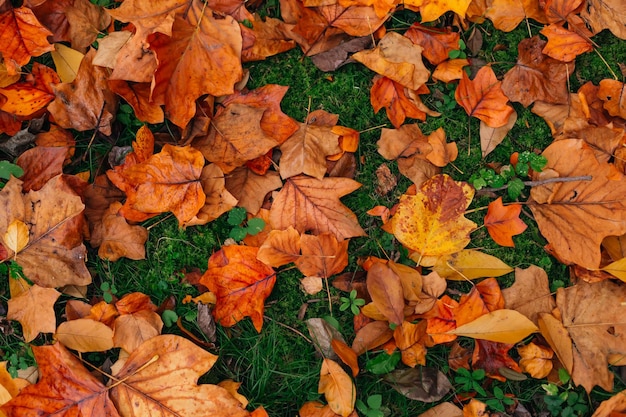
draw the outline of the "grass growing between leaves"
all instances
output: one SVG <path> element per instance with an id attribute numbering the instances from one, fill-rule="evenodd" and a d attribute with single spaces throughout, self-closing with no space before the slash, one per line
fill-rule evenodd
<path id="1" fill-rule="evenodd" d="M 272 416 L 293 416 L 305 401 L 320 399 L 317 389 L 321 361 L 310 339 L 304 319 L 333 316 L 348 341 L 353 337 L 351 310 L 340 311 L 340 296 L 348 296 L 331 287 L 317 296 L 307 296 L 300 289 L 300 272 L 284 267 L 278 273 L 276 285 L 266 304 L 264 329 L 258 334 L 248 319 L 229 329 L 218 327 L 214 352 L 220 356 L 214 368 L 202 381 L 213 383 L 229 378 L 241 383 L 240 392 L 255 406 L 264 406 Z M 270 83 L 290 86 L 282 104 L 283 112 L 302 122 L 309 112 L 320 109 L 339 115 L 339 124 L 362 132 L 356 156 L 356 179 L 362 187 L 342 200 L 356 215 L 367 236 L 350 240 L 348 274 L 361 270 L 356 261 L 361 257 L 399 258 L 401 262 L 410 262 L 400 244 L 381 228 L 380 220 L 365 213 L 377 204 L 392 207 L 410 184 L 409 180 L 401 177 L 395 164 L 378 155 L 376 143 L 383 127 L 392 128 L 383 111 L 375 115 L 368 99 L 373 72 L 358 64 L 349 64 L 330 74 L 322 73 L 297 49 L 260 62 L 248 64 L 250 90 Z M 206 270 L 208 257 L 221 247 L 232 229 L 224 216 L 208 225 L 180 229 L 174 216 L 162 215 L 146 222 L 151 234 L 146 246 L 146 260 L 109 262 L 99 259 L 95 250 L 90 253 L 88 264 L 95 281 L 88 297 L 114 298 L 136 291 L 147 293 L 158 306 L 173 297 L 176 301 L 173 311 L 183 327 L 205 342 L 209 342 L 197 327 L 195 303 L 181 303 L 186 296 L 199 294 L 194 286 L 184 282 L 185 274 Z M 457 180 L 468 180 L 472 174 L 489 163 L 506 163 L 513 152 L 542 150 L 552 141 L 550 130 L 542 119 L 518 105 L 513 105 L 520 118 L 504 141 L 485 160 L 481 157 L 478 120 L 468 117 L 454 101 L 454 87 L 433 83 L 425 105 L 443 113 L 440 117 L 429 117 L 419 128 L 426 134 L 444 127 L 448 141 L 456 141 L 460 157 L 444 171 Z M 494 243 L 484 227 L 473 232 L 470 247 L 479 248 L 514 267 L 526 267 L 534 263 L 547 271 L 553 289 L 570 283 L 566 267 L 544 251 L 545 241 L 534 222 L 525 217 L 528 229 L 515 239 L 516 248 L 504 248 Z M 373 410 L 376 403 L 367 399 L 381 395 L 379 411 L 388 416 L 416 416 L 432 405 L 410 400 L 396 392 L 377 374 L 367 370 L 367 365 L 379 354 L 369 351 L 360 361 L 362 372 L 356 380 L 357 398 Z M 523 381 L 492 382 L 476 397 L 490 404 L 494 412 L 505 402 L 508 394 L 521 401 L 534 415 L 543 411 L 565 416 L 567 404 L 544 403 L 542 381 L 530 380 Z M 509 33 L 498 31 L 486 23 L 478 28 L 484 36 L 484 45 L 474 58 L 491 62 L 500 77 L 516 62 L 516 44 L 530 35 L 524 25 Z M 570 78 L 572 92 L 586 81 L 596 82 L 611 75 L 599 55 L 591 52 L 579 58 L 576 71 Z M 15 325 L 1 323 L 11 329 L 0 332 L 4 357 L 14 369 L 34 363 L 26 348 L 12 332 L 19 332 Z M 471 383 L 448 369 L 448 347 L 438 346 L 428 350 L 427 365 L 444 371 L 455 388 L 443 401 L 452 400 L 457 394 L 466 392 Z M 626 62 L 626 49 L 623 42 L 607 34 L 596 37 L 600 53 L 608 63 Z M 88 136 L 80 140 L 77 153 L 86 153 L 85 164 L 94 174 L 101 169 L 93 162 L 110 150 L 112 143 L 93 143 Z M 385 195 L 377 194 L 376 169 L 385 163 L 399 179 L 398 187 Z M 596 389 L 590 396 L 566 383 L 558 391 L 577 394 L 576 403 L 586 404 L 589 409 L 609 395 Z M 470 207 L 468 218 L 480 225 L 492 196 L 477 196 Z M 130 145 L 139 123 L 129 116 L 114 145 Z M 466 293 L 472 284 L 455 281 L 448 286 L 453 291 Z M 163 332 L 181 334 L 180 328 L 170 319 Z M 408 26 L 412 23 L 399 14 L 392 24 Z M 510 285 L 514 279 L 510 274 L 498 280 L 503 288 Z M 624 387 L 624 380 L 616 379 L 616 391 Z M 476 382 L 483 386 L 485 376 L 475 375 Z M 531 25 L 530 29 L 535 35 L 541 27 Z"/>

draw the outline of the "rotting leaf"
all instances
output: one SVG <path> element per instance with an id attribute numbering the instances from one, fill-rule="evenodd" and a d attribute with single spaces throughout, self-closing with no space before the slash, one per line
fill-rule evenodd
<path id="1" fill-rule="evenodd" d="M 397 369 L 383 376 L 383 380 L 389 384 L 397 391 L 409 399 L 430 403 L 438 401 L 446 395 L 452 388 L 452 386 L 447 377 L 438 369 L 427 367 L 415 367 L 417 368 Z"/>

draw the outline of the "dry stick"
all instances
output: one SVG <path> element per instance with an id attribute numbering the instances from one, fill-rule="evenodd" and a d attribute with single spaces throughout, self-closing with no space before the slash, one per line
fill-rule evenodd
<path id="1" fill-rule="evenodd" d="M 301 332 L 298 330 L 288 325 L 278 321 L 264 314 L 264 318 L 274 322 L 275 323 L 285 328 L 286 328 L 300 336 L 304 339 L 309 343 L 315 346 L 315 343 Z"/>
<path id="2" fill-rule="evenodd" d="M 570 182 L 583 181 L 590 181 L 594 178 L 590 175 L 585 176 L 571 177 L 564 177 L 550 178 L 542 180 L 532 181 L 525 181 L 522 183 L 526 186 L 531 186 L 531 187 L 544 185 L 552 183 Z M 504 190 L 509 188 L 509 184 L 496 188 L 483 188 L 479 191 L 494 192 Z"/>

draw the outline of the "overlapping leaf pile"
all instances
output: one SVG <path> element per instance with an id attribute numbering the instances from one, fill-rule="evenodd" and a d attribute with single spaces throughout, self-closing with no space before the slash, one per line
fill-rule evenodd
<path id="1" fill-rule="evenodd" d="M 61 292 L 82 295 L 92 279 L 85 264 L 87 240 L 103 259 L 143 259 L 148 232 L 140 223 L 171 211 L 182 228 L 206 224 L 238 205 L 266 224 L 261 233 L 215 251 L 198 283 L 209 290 L 195 301 L 215 305 L 211 314 L 220 325 L 231 326 L 249 316 L 258 332 L 262 332 L 264 305 L 283 266 L 294 262 L 303 275 L 304 291 L 315 295 L 348 265 L 349 239 L 366 235 L 353 212 L 339 200 L 361 187 L 353 178 L 359 132 L 337 124 L 339 116 L 317 110 L 298 122 L 281 111 L 280 103 L 288 88 L 270 84 L 249 92 L 242 63 L 262 59 L 298 46 L 320 69 L 335 70 L 349 58 L 375 71 L 371 93 L 373 110 L 385 109 L 394 129 L 383 129 L 377 147 L 384 158 L 397 161 L 399 171 L 414 183 L 394 207 L 371 208 L 389 232 L 408 250 L 415 267 L 373 257 L 362 261 L 364 281 L 333 279 L 339 290 L 355 291 L 365 302 L 355 320 L 355 337 L 349 345 L 339 332 L 318 319 L 307 324 L 323 357 L 319 386 L 328 404 L 304 403 L 299 415 L 355 415 L 356 388 L 340 361 L 359 375 L 359 356 L 377 349 L 402 360 L 402 367 L 386 369 L 384 379 L 406 397 L 427 402 L 439 401 L 452 387 L 443 372 L 426 367 L 426 351 L 437 344 L 451 345 L 450 368 L 483 369 L 490 378 L 547 377 L 556 359 L 588 393 L 596 385 L 612 391 L 614 378 L 607 365 L 625 363 L 624 285 L 613 277 L 625 280 L 626 188 L 624 156 L 625 84 L 614 79 L 583 85 L 575 94 L 567 89 L 576 56 L 594 50 L 593 35 L 606 28 L 625 40 L 626 9 L 619 0 L 431 1 L 280 1 L 282 20 L 251 14 L 244 2 L 124 0 L 117 8 L 104 9 L 85 0 L 57 1 L 26 1 L 20 8 L 1 2 L 0 131 L 11 137 L 0 144 L 25 173 L 9 179 L 0 192 L 0 260 L 19 264 L 28 280 L 10 280 L 9 319 L 20 321 L 27 343 L 42 333 L 53 333 L 56 344 L 33 348 L 41 376 L 36 384 L 11 380 L 2 413 L 15 417 L 33 412 L 91 415 L 266 415 L 262 407 L 250 413 L 232 381 L 217 385 L 197 384 L 198 377 L 210 369 L 217 358 L 180 337 L 161 335 L 163 324 L 148 296 L 134 292 L 113 303 L 67 302 L 64 321 L 57 325 L 54 309 Z M 487 155 L 503 140 L 518 118 L 510 102 L 517 102 L 547 120 L 555 140 L 543 153 L 548 165 L 533 175 L 528 204 L 551 251 L 584 282 L 550 295 L 547 275 L 537 267 L 515 270 L 515 285 L 501 291 L 495 278 L 513 269 L 481 251 L 466 249 L 478 225 L 464 216 L 476 190 L 441 172 L 459 153 L 442 128 L 427 135 L 404 120 L 439 116 L 421 102 L 429 80 L 456 84 L 455 99 L 468 115 L 479 119 L 482 154 Z M 488 18 L 498 30 L 510 31 L 527 18 L 544 25 L 541 34 L 521 41 L 517 64 L 499 81 L 489 64 L 467 73 L 468 59 L 449 57 L 459 49 L 459 31 L 430 25 L 445 13 L 456 18 L 456 30 Z M 120 100 L 131 105 L 138 120 L 155 125 L 167 119 L 179 129 L 165 139 L 142 126 L 129 153 L 99 176 L 65 174 L 64 168 L 75 156 L 72 130 L 111 135 Z M 491 203 L 484 223 L 495 242 L 513 247 L 513 236 L 524 231 L 519 203 L 503 205 L 500 199 Z M 106 382 L 93 376 L 71 352 L 104 352 L 116 347 L 122 351 Z M 404 33 L 386 32 L 384 24 L 400 7 L 415 12 L 421 18 Z M 446 294 L 447 280 L 485 278 L 457 300 Z M 50 52 L 56 69 L 35 62 L 25 75 L 22 66 Z M 507 352 L 536 331 L 541 335 L 518 348 L 519 364 Z M 459 335 L 477 339 L 472 353 L 455 343 Z M 477 414 L 481 406 L 472 400 L 464 412 Z"/>

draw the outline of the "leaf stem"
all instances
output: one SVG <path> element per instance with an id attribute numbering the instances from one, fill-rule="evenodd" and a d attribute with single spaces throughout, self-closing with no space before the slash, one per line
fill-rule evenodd
<path id="1" fill-rule="evenodd" d="M 548 178 L 543 180 L 531 181 L 523 181 L 523 185 L 532 187 L 544 185 L 552 183 L 574 182 L 579 181 L 590 181 L 594 178 L 590 175 L 585 176 L 569 177 L 564 177 Z M 494 188 L 482 188 L 478 191 L 483 192 L 494 192 L 504 190 L 509 188 L 509 184 L 503 185 L 505 186 Z"/>

